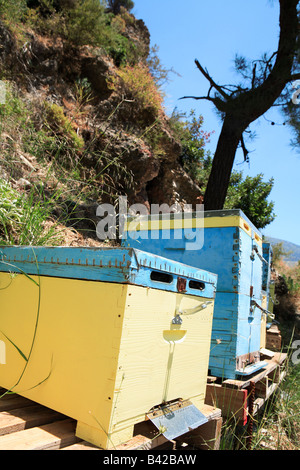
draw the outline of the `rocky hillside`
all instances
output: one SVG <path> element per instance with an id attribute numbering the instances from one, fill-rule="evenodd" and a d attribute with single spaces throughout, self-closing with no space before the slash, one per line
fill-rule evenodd
<path id="1" fill-rule="evenodd" d="M 47 222 L 61 222 L 95 236 L 96 208 L 100 202 L 115 202 L 118 195 L 127 195 L 129 204 L 140 202 L 149 208 L 151 203 L 183 203 L 196 204 L 201 196 L 200 189 L 185 172 L 179 161 L 181 150 L 180 142 L 163 109 L 161 95 L 147 64 L 149 54 L 150 34 L 143 21 L 136 18 L 124 8 L 117 15 L 109 14 L 109 28 L 113 28 L 119 42 L 124 40 L 127 48 L 125 59 L 115 45 L 109 49 L 98 44 L 84 43 L 77 44 L 76 35 L 72 38 L 52 32 L 48 22 L 57 20 L 54 13 L 47 18 L 47 28 L 41 21 L 39 10 L 30 10 L 26 17 L 14 25 L 3 13 L 0 24 L 0 56 L 2 79 L 6 91 L 5 102 L 0 106 L 1 132 L 0 181 L 8 183 L 11 189 L 22 196 L 30 194 L 35 202 L 39 201 L 51 208 Z M 9 239 L 21 243 L 12 228 Z M 9 229 L 2 229 L 2 235 Z"/>

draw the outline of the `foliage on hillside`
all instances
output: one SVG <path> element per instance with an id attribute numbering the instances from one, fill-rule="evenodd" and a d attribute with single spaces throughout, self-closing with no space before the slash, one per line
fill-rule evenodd
<path id="1" fill-rule="evenodd" d="M 163 106 L 162 85 L 174 71 L 165 69 L 159 60 L 157 47 L 150 48 L 149 32 L 141 20 L 137 20 L 130 12 L 134 2 L 126 0 L 0 0 L 1 79 L 6 88 L 6 100 L 0 107 L 1 157 L 0 168 L 2 208 L 6 203 L 9 194 L 13 199 L 18 215 L 5 221 L 5 210 L 2 214 L 0 237 L 2 243 L 58 243 L 56 226 L 62 224 L 95 237 L 96 218 L 95 207 L 101 202 L 115 202 L 119 194 L 127 194 L 130 203 L 141 202 L 149 207 L 150 203 L 180 203 L 197 204 L 205 190 L 211 168 L 212 158 L 206 147 L 212 133 L 203 130 L 203 117 L 192 112 L 187 116 L 174 112 L 170 118 L 166 115 Z M 273 203 L 266 202 L 274 182 L 263 182 L 263 175 L 244 179 L 241 173 L 233 173 L 226 208 L 241 208 L 259 229 L 274 220 Z M 21 233 L 31 221 L 18 219 L 25 211 L 26 204 L 36 205 L 41 233 L 21 238 Z M 43 230 L 47 228 L 52 230 L 46 236 Z"/>

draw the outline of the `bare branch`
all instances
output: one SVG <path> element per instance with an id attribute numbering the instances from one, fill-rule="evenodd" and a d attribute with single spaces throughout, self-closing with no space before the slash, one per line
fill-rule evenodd
<path id="1" fill-rule="evenodd" d="M 195 59 L 195 63 L 197 67 L 204 76 L 209 82 L 211 85 L 211 87 L 215 88 L 223 97 L 226 100 L 228 100 L 229 96 L 225 93 L 221 86 L 217 85 L 212 78 L 208 73 L 207 70 L 203 69 L 203 68 L 197 59 Z"/>
<path id="2" fill-rule="evenodd" d="M 215 99 L 209 96 L 195 97 L 197 96 L 184 96 L 178 99 L 181 99 L 179 100 L 184 99 L 188 99 L 203 100 L 207 100 L 213 102 L 215 102 Z"/>
<path id="3" fill-rule="evenodd" d="M 244 160 L 244 161 L 248 163 L 249 162 L 249 158 L 248 156 L 249 152 L 246 147 L 245 144 L 244 139 L 242 134 L 240 141 L 242 150 L 243 150 Z"/>
<path id="4" fill-rule="evenodd" d="M 300 73 L 296 73 L 292 75 L 291 75 L 288 81 L 293 81 L 299 79 L 300 79 Z"/>
<path id="5" fill-rule="evenodd" d="M 254 88 L 256 76 L 256 69 L 257 65 L 255 62 L 252 72 L 252 88 Z"/>

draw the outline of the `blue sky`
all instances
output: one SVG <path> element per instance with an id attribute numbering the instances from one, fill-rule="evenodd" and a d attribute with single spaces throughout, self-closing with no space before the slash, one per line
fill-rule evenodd
<path id="1" fill-rule="evenodd" d="M 184 95 L 205 96 L 208 90 L 208 83 L 198 70 L 194 62 L 195 57 L 206 68 L 218 84 L 236 83 L 239 79 L 233 68 L 233 62 L 236 52 L 251 60 L 260 58 L 264 52 L 273 53 L 277 49 L 279 30 L 279 9 L 277 0 L 253 0 L 249 1 L 235 0 L 147 0 L 134 0 L 135 7 L 132 11 L 136 18 L 143 19 L 151 34 L 151 45 L 159 45 L 158 55 L 164 67 L 169 69 L 173 68 L 180 76 L 170 74 L 171 82 L 163 88 L 166 94 L 165 105 L 168 115 L 176 106 L 178 111 L 189 113 L 193 109 L 204 117 L 203 129 L 207 131 L 215 131 L 208 146 L 213 154 L 221 127 L 221 123 L 214 110 L 213 104 L 206 101 L 178 100 Z M 285 119 L 278 109 L 274 108 L 250 127 L 256 134 L 256 138 L 246 144 L 250 153 L 250 164 L 243 164 L 243 156 L 240 149 L 237 153 L 234 168 L 246 175 L 254 176 L 260 173 L 264 175 L 264 182 L 274 177 L 274 186 L 269 199 L 275 202 L 276 219 L 262 231 L 265 235 L 289 241 L 300 245 L 300 216 L 299 211 L 300 189 L 300 155 L 289 145 L 293 136 L 290 127 L 281 125 Z M 273 121 L 277 124 L 272 126 L 268 120 Z"/>

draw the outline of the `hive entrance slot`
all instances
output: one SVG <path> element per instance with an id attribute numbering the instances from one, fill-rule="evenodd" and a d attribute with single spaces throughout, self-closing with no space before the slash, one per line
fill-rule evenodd
<path id="1" fill-rule="evenodd" d="M 150 279 L 154 281 L 161 282 L 169 284 L 172 283 L 173 279 L 173 276 L 167 273 L 162 272 L 158 271 L 152 271 L 150 275 Z"/>
<path id="2" fill-rule="evenodd" d="M 189 287 L 193 289 L 196 289 L 201 291 L 205 289 L 205 283 L 197 281 L 191 280 L 189 282 Z"/>

